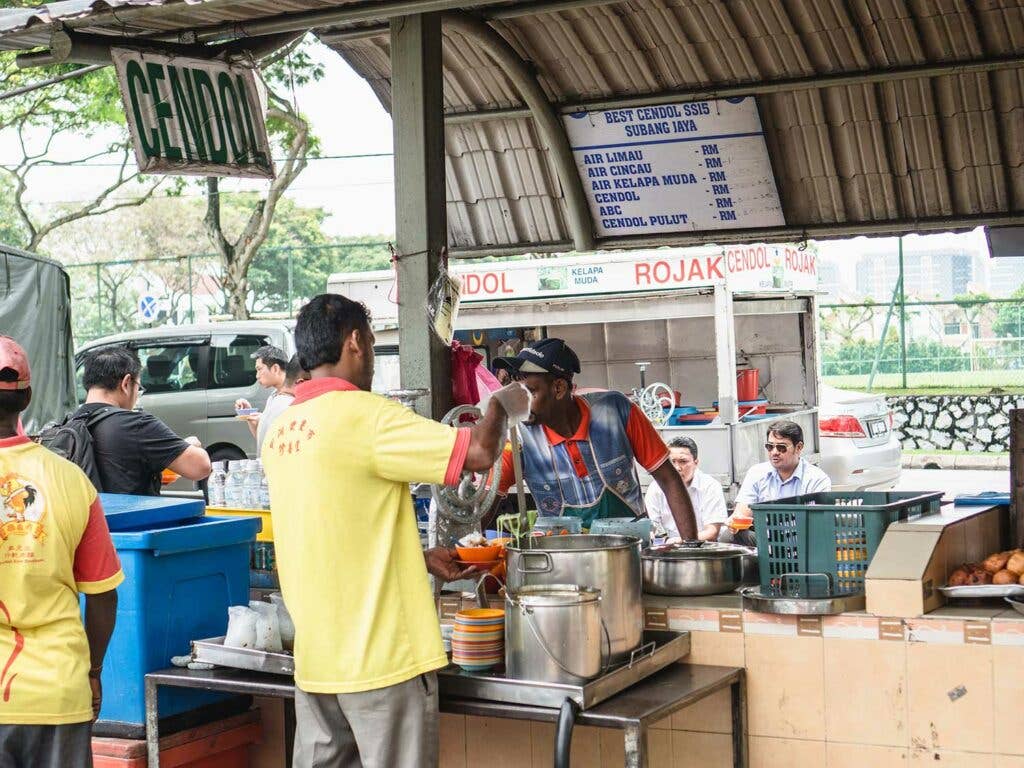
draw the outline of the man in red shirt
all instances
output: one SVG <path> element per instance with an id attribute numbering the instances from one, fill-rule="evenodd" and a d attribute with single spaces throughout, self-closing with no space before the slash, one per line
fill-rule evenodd
<path id="1" fill-rule="evenodd" d="M 24 350 L 11 338 L 0 335 L 0 695 L 0 764 L 38 768 L 91 768 L 91 725 L 101 707 L 100 672 L 115 620 L 117 601 L 116 588 L 124 578 L 94 486 L 78 467 L 18 433 L 18 419 L 31 400 L 30 369 Z M 86 594 L 84 627 L 79 607 L 79 593 Z"/>
<path id="2" fill-rule="evenodd" d="M 581 372 L 577 354 L 562 339 L 548 338 L 522 350 L 515 358 L 498 358 L 494 366 L 508 370 L 515 379 L 522 381 L 533 396 L 530 417 L 521 427 L 523 473 L 541 516 L 574 516 L 582 518 L 582 526 L 587 529 L 595 518 L 645 516 L 642 492 L 634 461 L 645 468 L 664 492 L 681 537 L 685 539 L 698 538 L 693 505 L 681 479 L 668 460 L 669 452 L 657 431 L 636 405 L 617 391 L 593 392 L 578 396 L 573 394 L 573 374 Z M 504 451 L 501 490 L 504 494 L 516 480 L 510 450 Z"/>

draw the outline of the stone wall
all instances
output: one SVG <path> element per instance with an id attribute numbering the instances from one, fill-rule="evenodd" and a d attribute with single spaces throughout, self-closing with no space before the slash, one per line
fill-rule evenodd
<path id="1" fill-rule="evenodd" d="M 1009 395 L 970 396 L 966 395 L 931 395 L 927 396 L 891 396 L 887 398 L 894 413 L 894 427 L 904 449 L 945 450 L 996 453 L 1009 451 L 1009 411 L 1013 408 L 1024 408 L 1024 396 Z"/>

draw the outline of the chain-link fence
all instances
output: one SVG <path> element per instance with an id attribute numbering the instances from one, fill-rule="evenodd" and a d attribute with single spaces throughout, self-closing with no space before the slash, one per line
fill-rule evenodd
<path id="1" fill-rule="evenodd" d="M 820 305 L 822 373 L 825 382 L 842 388 L 907 389 L 990 389 L 1024 387 L 1024 299 L 962 298 L 951 300 L 895 302 L 891 305 L 874 303 Z"/>
<path id="2" fill-rule="evenodd" d="M 209 253 L 181 257 L 143 260 L 118 260 L 65 265 L 71 278 L 73 326 L 77 345 L 102 336 L 153 326 L 227 319 L 227 303 L 223 288 L 224 267 L 220 258 Z M 263 249 L 254 259 L 248 274 L 249 287 L 247 305 L 253 317 L 292 317 L 306 300 L 325 291 L 331 273 L 383 269 L 389 266 L 389 244 L 386 240 L 374 239 L 310 246 L 301 246 Z"/>

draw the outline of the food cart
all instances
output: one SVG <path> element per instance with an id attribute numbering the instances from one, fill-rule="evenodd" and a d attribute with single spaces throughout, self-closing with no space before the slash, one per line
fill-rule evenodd
<path id="1" fill-rule="evenodd" d="M 582 371 L 576 380 L 581 387 L 609 388 L 636 394 L 646 385 L 665 383 L 664 393 L 678 393 L 679 406 L 659 428 L 666 440 L 682 435 L 691 436 L 701 449 L 701 467 L 734 493 L 749 467 L 763 460 L 763 425 L 757 422 L 775 416 L 795 421 L 804 429 L 807 458 L 814 462 L 819 451 L 817 416 L 819 377 L 816 300 L 817 255 L 797 246 L 764 245 L 651 250 L 456 266 L 451 271 L 461 279 L 462 297 L 457 321 L 458 337 L 481 352 L 488 361 L 502 354 L 515 354 L 522 345 L 543 337 L 563 337 L 579 355 Z M 392 271 L 333 274 L 327 289 L 367 303 L 373 315 L 382 375 L 393 369 L 397 384 L 397 309 Z M 741 398 L 737 384 L 738 371 L 758 372 L 739 376 L 755 380 L 752 397 Z M 697 411 L 679 422 L 675 413 Z"/>

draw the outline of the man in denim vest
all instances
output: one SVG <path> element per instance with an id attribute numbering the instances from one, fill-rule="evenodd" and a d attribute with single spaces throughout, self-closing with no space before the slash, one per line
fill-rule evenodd
<path id="1" fill-rule="evenodd" d="M 635 464 L 643 465 L 664 492 L 681 537 L 685 539 L 698 538 L 693 507 L 682 480 L 669 461 L 669 451 L 648 418 L 619 391 L 604 391 L 573 395 L 573 375 L 580 372 L 579 358 L 562 339 L 548 338 L 523 349 L 515 358 L 497 358 L 494 367 L 507 369 L 514 378 L 523 382 L 532 395 L 531 414 L 520 427 L 522 442 L 522 464 L 525 480 L 542 516 L 573 516 L 581 518 L 585 529 L 596 519 L 612 517 L 635 517 L 645 515 L 643 495 Z M 504 452 L 501 491 L 505 494 L 516 480 L 509 448 Z"/>

